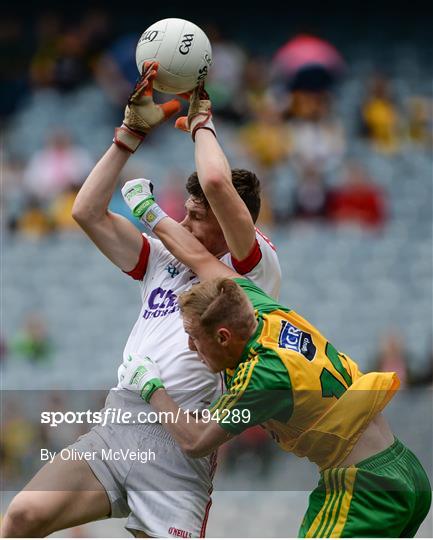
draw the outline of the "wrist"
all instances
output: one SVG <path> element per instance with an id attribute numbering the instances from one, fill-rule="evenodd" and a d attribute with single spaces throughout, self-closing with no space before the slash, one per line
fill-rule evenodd
<path id="1" fill-rule="evenodd" d="M 140 393 L 141 398 L 148 403 L 150 403 L 151 399 L 155 393 L 159 390 L 165 389 L 164 385 L 161 379 L 155 378 L 147 382 L 143 387 Z"/>
<path id="2" fill-rule="evenodd" d="M 123 123 L 120 127 L 115 128 L 115 132 L 113 142 L 115 144 L 120 148 L 126 150 L 131 153 L 134 153 L 140 145 L 144 139 L 147 133 L 138 132 L 133 130 Z"/>
<path id="3" fill-rule="evenodd" d="M 150 397 L 149 398 L 149 402 L 150 404 L 155 403 L 158 399 L 160 397 L 166 392 L 166 390 L 164 386 L 160 386 L 156 388 L 155 388 Z"/>
<path id="4" fill-rule="evenodd" d="M 140 222 L 147 227 L 152 231 L 162 219 L 168 216 L 153 199 L 153 203 L 146 207 L 146 208 L 139 218 Z"/>
<path id="5" fill-rule="evenodd" d="M 139 219 L 141 219 L 143 215 L 147 212 L 150 207 L 155 204 L 155 199 L 153 195 L 150 195 L 138 203 L 132 210 L 133 215 Z"/>
<path id="6" fill-rule="evenodd" d="M 196 133 L 200 130 L 207 130 L 211 132 L 216 138 L 216 131 L 212 119 L 212 114 L 206 115 L 199 115 L 191 121 L 191 130 L 190 128 L 192 138 L 195 143 Z"/>

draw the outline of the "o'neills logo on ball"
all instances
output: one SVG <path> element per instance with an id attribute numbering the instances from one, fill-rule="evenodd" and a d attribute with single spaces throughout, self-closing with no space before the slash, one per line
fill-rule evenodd
<path id="1" fill-rule="evenodd" d="M 173 527 L 170 527 L 168 531 L 169 534 L 175 537 L 188 538 L 192 538 L 192 533 L 184 530 Z"/>
<path id="2" fill-rule="evenodd" d="M 143 42 L 153 42 L 156 38 L 158 34 L 159 31 L 157 30 L 153 30 L 151 31 L 145 31 L 141 37 L 139 41 L 139 44 Z"/>

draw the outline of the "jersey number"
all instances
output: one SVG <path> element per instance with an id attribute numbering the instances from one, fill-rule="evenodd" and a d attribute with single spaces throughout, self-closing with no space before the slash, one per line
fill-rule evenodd
<path id="1" fill-rule="evenodd" d="M 335 397 L 338 399 L 352 383 L 352 378 L 342 364 L 337 351 L 330 343 L 327 343 L 326 348 L 326 355 L 332 364 L 334 368 L 343 378 L 347 386 L 347 387 L 338 380 L 327 368 L 323 368 L 320 376 L 320 380 L 322 391 L 322 397 Z"/>

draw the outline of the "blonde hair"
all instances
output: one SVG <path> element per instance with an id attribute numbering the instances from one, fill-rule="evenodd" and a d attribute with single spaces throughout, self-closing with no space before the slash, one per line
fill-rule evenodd
<path id="1" fill-rule="evenodd" d="M 230 278 L 216 278 L 193 286 L 189 291 L 183 293 L 179 296 L 178 301 L 182 314 L 188 317 L 198 318 L 200 326 L 210 335 L 215 329 L 217 325 L 222 324 L 228 326 L 244 339 L 249 337 L 255 318 L 252 304 L 240 286 Z"/>

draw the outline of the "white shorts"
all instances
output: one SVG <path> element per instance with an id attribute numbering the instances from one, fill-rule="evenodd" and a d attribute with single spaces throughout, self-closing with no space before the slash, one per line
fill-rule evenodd
<path id="1" fill-rule="evenodd" d="M 81 451 L 92 452 L 92 459 L 85 459 L 106 491 L 111 504 L 111 517 L 128 517 L 126 527 L 130 530 L 140 530 L 152 537 L 204 537 L 208 515 L 211 504 L 212 481 L 216 466 L 216 453 L 208 457 L 196 459 L 189 458 L 183 453 L 169 433 L 159 424 L 124 425 L 112 424 L 104 426 L 97 426 L 81 437 L 69 447 Z"/>

